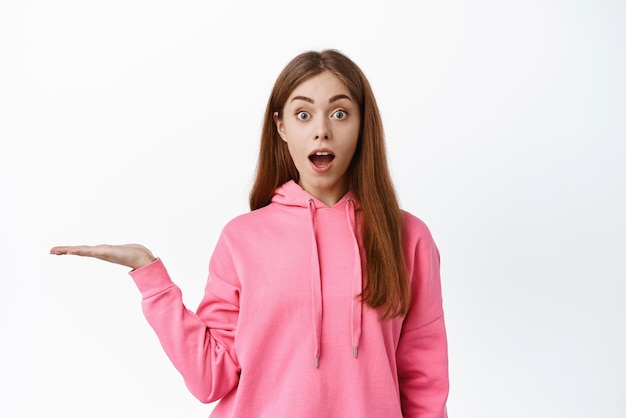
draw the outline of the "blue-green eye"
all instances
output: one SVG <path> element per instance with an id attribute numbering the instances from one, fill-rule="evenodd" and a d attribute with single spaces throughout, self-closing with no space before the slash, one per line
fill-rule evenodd
<path id="1" fill-rule="evenodd" d="M 347 112 L 346 112 L 342 110 L 337 110 L 339 111 L 334 112 L 333 117 L 339 120 L 345 119 L 347 116 Z"/>
<path id="2" fill-rule="evenodd" d="M 296 117 L 300 120 L 307 120 L 310 118 L 310 114 L 308 112 L 304 111 L 300 111 L 296 113 Z"/>

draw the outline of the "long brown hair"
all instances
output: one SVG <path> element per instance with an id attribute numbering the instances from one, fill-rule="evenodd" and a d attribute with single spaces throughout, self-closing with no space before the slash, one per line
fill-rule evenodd
<path id="1" fill-rule="evenodd" d="M 255 180 L 249 199 L 251 211 L 269 205 L 276 188 L 290 180 L 298 181 L 298 173 L 289 153 L 286 143 L 280 138 L 273 117 L 276 111 L 280 119 L 289 96 L 300 83 L 324 71 L 330 71 L 342 80 L 359 106 L 361 117 L 360 135 L 356 150 L 347 173 L 349 187 L 363 210 L 363 221 L 361 225 L 365 258 L 366 283 L 361 296 L 363 302 L 373 308 L 382 308 L 382 319 L 406 315 L 410 302 L 410 290 L 402 244 L 402 215 L 388 168 L 381 117 L 369 82 L 358 66 L 346 56 L 336 50 L 307 51 L 297 56 L 285 67 L 276 80 L 266 108 Z"/>

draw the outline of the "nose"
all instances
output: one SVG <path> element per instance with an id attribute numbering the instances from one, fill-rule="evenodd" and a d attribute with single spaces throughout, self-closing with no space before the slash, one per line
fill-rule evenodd
<path id="1" fill-rule="evenodd" d="M 329 121 L 325 118 L 319 118 L 315 126 L 315 132 L 314 130 L 315 139 L 318 140 L 324 139 L 325 140 L 331 140 L 331 131 L 329 125 Z"/>

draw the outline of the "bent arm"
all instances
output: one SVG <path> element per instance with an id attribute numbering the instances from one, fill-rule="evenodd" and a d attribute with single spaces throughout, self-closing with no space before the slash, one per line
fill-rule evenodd
<path id="1" fill-rule="evenodd" d="M 142 306 L 145 317 L 156 333 L 166 354 L 183 377 L 191 393 L 202 402 L 207 403 L 218 400 L 234 388 L 238 381 L 239 367 L 232 351 L 238 308 L 232 301 L 226 301 L 215 296 L 208 290 L 197 314 L 189 310 L 183 304 L 181 291 L 172 281 L 161 260 L 157 259 L 154 263 L 129 272 L 142 294 Z"/>

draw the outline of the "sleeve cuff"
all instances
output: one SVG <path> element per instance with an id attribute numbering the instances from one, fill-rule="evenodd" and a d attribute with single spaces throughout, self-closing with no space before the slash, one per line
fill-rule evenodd
<path id="1" fill-rule="evenodd" d="M 161 259 L 157 258 L 154 262 L 140 268 L 130 271 L 129 273 L 142 295 L 143 300 L 163 291 L 174 285 Z"/>

